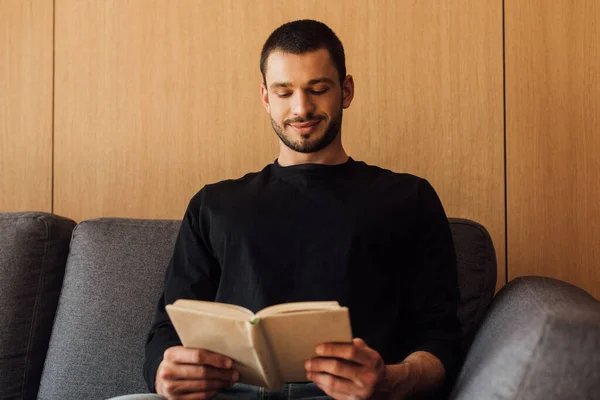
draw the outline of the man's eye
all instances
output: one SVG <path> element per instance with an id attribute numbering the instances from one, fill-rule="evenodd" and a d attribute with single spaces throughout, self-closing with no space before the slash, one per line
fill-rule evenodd
<path id="1" fill-rule="evenodd" d="M 290 93 L 277 93 L 277 96 L 281 98 L 285 98 L 290 96 L 292 94 Z"/>
<path id="2" fill-rule="evenodd" d="M 316 95 L 320 95 L 325 93 L 329 90 L 328 89 L 325 89 L 321 90 L 312 90 L 311 93 Z"/>

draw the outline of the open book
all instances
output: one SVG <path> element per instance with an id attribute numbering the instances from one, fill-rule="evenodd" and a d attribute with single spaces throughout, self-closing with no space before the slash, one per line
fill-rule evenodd
<path id="1" fill-rule="evenodd" d="M 316 356 L 315 347 L 319 344 L 329 342 L 352 342 L 352 336 L 348 308 L 340 306 L 336 301 L 287 303 L 268 307 L 254 314 L 248 309 L 230 304 L 192 300 L 177 300 L 171 305 L 167 305 L 166 309 L 183 345 L 189 348 L 201 348 L 225 355 L 234 360 L 234 367 L 240 374 L 239 382 L 254 385 L 266 387 L 270 390 L 279 390 L 283 383 L 306 381 L 305 361 Z"/>

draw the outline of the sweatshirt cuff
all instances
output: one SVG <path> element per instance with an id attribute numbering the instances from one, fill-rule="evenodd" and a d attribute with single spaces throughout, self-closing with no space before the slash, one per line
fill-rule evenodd
<path id="1" fill-rule="evenodd" d="M 146 382 L 148 388 L 151 393 L 156 393 L 155 381 L 158 368 L 163 359 L 162 355 L 158 355 L 150 360 L 147 360 L 144 366 L 144 373 Z"/>
<path id="2" fill-rule="evenodd" d="M 163 344 L 159 348 L 147 349 L 146 352 L 146 356 L 143 368 L 144 376 L 148 388 L 151 393 L 156 393 L 156 389 L 155 385 L 156 375 L 158 368 L 163 359 L 164 352 L 169 348 L 175 346 L 181 345 L 181 342 L 172 342 Z"/>
<path id="3" fill-rule="evenodd" d="M 443 341 L 431 340 L 413 348 L 411 352 L 412 353 L 419 351 L 427 352 L 433 355 L 441 361 L 446 373 L 445 384 L 452 384 L 454 381 L 459 371 L 461 359 L 459 354 L 452 344 Z"/>

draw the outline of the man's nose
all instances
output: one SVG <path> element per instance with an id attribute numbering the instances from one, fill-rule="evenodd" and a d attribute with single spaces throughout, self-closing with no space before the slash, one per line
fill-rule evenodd
<path id="1" fill-rule="evenodd" d="M 303 92 L 299 91 L 293 99 L 292 112 L 296 115 L 305 116 L 314 113 L 315 109 L 315 106 L 312 100 L 311 96 Z"/>

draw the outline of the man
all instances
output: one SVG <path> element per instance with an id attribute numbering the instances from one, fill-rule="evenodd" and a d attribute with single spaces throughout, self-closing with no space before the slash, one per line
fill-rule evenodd
<path id="1" fill-rule="evenodd" d="M 296 301 L 335 300 L 349 308 L 354 338 L 353 344 L 328 343 L 316 349 L 319 357 L 306 361 L 306 384 L 290 386 L 306 397 L 329 396 L 336 399 L 399 398 L 434 395 L 454 376 L 459 365 L 456 268 L 454 249 L 446 216 L 436 193 L 426 180 L 407 174 L 398 174 L 351 159 L 342 148 L 342 111 L 350 106 L 354 95 L 353 77 L 346 74 L 344 49 L 338 38 L 325 24 L 305 19 L 285 24 L 274 31 L 263 46 L 260 63 L 263 80 L 261 87 L 262 102 L 281 143 L 278 159 L 259 172 L 206 186 L 190 200 L 165 277 L 164 293 L 159 302 L 155 322 L 148 337 L 144 373 L 150 389 L 169 399 L 211 398 L 215 396 L 261 394 L 261 389 L 234 383 L 240 378 L 229 358 L 200 349 L 183 349 L 164 308 L 181 297 L 238 304 L 255 312 L 272 304 Z"/>

